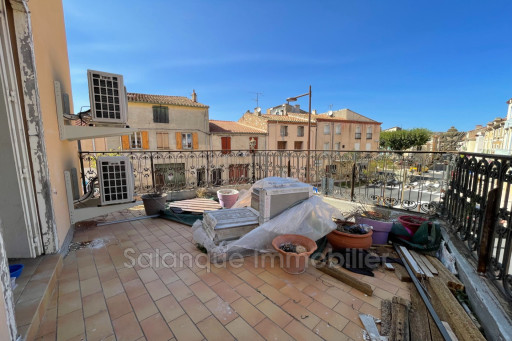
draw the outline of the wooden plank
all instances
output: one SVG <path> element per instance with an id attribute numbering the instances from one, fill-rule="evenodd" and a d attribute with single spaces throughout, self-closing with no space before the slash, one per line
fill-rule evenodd
<path id="1" fill-rule="evenodd" d="M 423 271 L 422 271 L 420 267 L 414 259 L 412 255 L 410 253 L 408 249 L 403 246 L 399 246 L 399 249 L 402 254 L 411 268 L 417 278 L 421 278 L 426 276 L 425 275 Z"/>
<path id="2" fill-rule="evenodd" d="M 385 263 L 384 265 L 386 270 L 391 271 L 395 271 L 395 269 L 393 265 L 389 263 Z"/>
<path id="3" fill-rule="evenodd" d="M 406 303 L 405 300 L 400 297 L 395 296 L 392 300 L 392 322 L 390 334 L 389 339 L 396 341 L 410 341 L 409 316 L 409 304 Z"/>
<path id="4" fill-rule="evenodd" d="M 365 314 L 359 314 L 359 317 L 367 332 L 370 339 L 370 341 L 381 341 L 381 337 L 378 330 L 373 317 L 369 315 Z"/>
<path id="5" fill-rule="evenodd" d="M 395 267 L 395 274 L 400 281 L 405 282 L 410 282 L 412 281 L 411 278 L 403 266 L 401 265 L 396 264 Z"/>
<path id="6" fill-rule="evenodd" d="M 423 262 L 428 268 L 433 275 L 438 275 L 438 270 L 434 267 L 426 256 L 422 254 L 419 254 Z"/>
<path id="7" fill-rule="evenodd" d="M 339 267 L 334 267 L 330 265 L 326 265 L 325 263 L 316 262 L 316 268 L 320 271 L 344 283 L 349 285 L 354 288 L 370 296 L 374 295 L 373 294 L 373 287 L 369 284 L 362 281 L 350 275 L 348 271 L 343 269 Z"/>
<path id="8" fill-rule="evenodd" d="M 392 310 L 392 304 L 391 300 L 382 300 L 381 303 L 381 335 L 386 336 L 388 336 L 390 332 L 391 328 Z"/>
<path id="9" fill-rule="evenodd" d="M 415 287 L 410 288 L 411 304 L 411 308 L 409 316 L 410 330 L 411 336 L 411 340 L 423 340 L 427 341 L 432 340 L 429 324 L 425 322 L 428 321 L 429 314 L 427 309 L 418 292 Z"/>
<path id="10" fill-rule="evenodd" d="M 433 275 L 428 268 L 423 262 L 419 254 L 413 250 L 410 250 L 410 252 L 413 257 L 422 270 L 426 277 L 433 277 Z"/>
<path id="11" fill-rule="evenodd" d="M 442 279 L 445 283 L 448 286 L 452 289 L 459 290 L 464 290 L 464 284 L 453 274 L 444 266 L 440 260 L 434 257 L 430 256 L 425 256 L 438 271 L 438 277 Z"/>
<path id="12" fill-rule="evenodd" d="M 451 292 L 442 278 L 438 277 L 428 279 L 427 283 L 427 287 L 431 296 L 431 302 L 440 318 L 444 321 L 448 322 L 458 339 L 462 341 L 479 340 L 485 340 L 485 339 L 466 312 Z"/>
<path id="13" fill-rule="evenodd" d="M 458 339 L 448 323 L 444 321 L 442 321 L 442 322 L 449 334 L 452 339 L 452 341 L 458 341 Z"/>

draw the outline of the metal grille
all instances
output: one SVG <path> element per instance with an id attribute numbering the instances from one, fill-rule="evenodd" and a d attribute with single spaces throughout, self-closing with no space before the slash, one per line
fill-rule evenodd
<path id="1" fill-rule="evenodd" d="M 133 200 L 133 176 L 131 170 L 132 168 L 129 159 L 126 157 L 98 157 L 98 165 L 101 195 L 101 204 L 104 205 L 116 203 L 128 202 Z"/>
<path id="2" fill-rule="evenodd" d="M 100 122 L 110 122 L 125 123 L 126 121 L 125 98 L 123 80 L 123 76 L 112 74 L 96 71 L 88 70 L 89 87 L 92 117 L 93 121 Z"/>

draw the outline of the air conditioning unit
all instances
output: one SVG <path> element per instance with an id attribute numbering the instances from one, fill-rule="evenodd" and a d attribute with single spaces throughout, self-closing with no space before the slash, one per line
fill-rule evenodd
<path id="1" fill-rule="evenodd" d="M 126 124 L 127 120 L 127 96 L 122 75 L 90 70 L 87 71 L 88 78 L 89 92 L 91 111 L 91 121 L 99 123 L 107 123 Z"/>
<path id="2" fill-rule="evenodd" d="M 133 201 L 134 193 L 134 175 L 132 165 L 128 157 L 124 156 L 101 156 L 97 158 L 97 166 L 100 189 L 100 201 L 101 205 L 106 205 L 124 203 Z"/>

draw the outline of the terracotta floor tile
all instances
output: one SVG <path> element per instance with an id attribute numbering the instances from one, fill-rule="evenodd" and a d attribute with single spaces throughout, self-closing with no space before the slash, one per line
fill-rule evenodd
<path id="1" fill-rule="evenodd" d="M 360 313 L 363 313 L 368 314 L 376 318 L 381 318 L 381 310 L 368 303 L 364 303 L 359 310 Z"/>
<path id="2" fill-rule="evenodd" d="M 118 277 L 116 277 L 101 283 L 103 284 L 102 285 L 103 291 L 105 298 L 108 298 L 116 295 L 125 291 L 122 284 Z"/>
<path id="3" fill-rule="evenodd" d="M 343 333 L 349 337 L 354 340 L 364 340 L 363 333 L 363 328 L 359 326 L 352 322 L 348 322 L 350 323 L 343 329 Z"/>
<path id="4" fill-rule="evenodd" d="M 174 336 L 166 322 L 160 313 L 154 315 L 149 317 L 140 323 L 144 333 L 148 341 L 165 341 L 170 340 Z"/>
<path id="5" fill-rule="evenodd" d="M 80 282 L 97 276 L 97 271 L 95 266 L 93 265 L 87 265 L 89 266 L 79 267 L 78 269 Z"/>
<path id="6" fill-rule="evenodd" d="M 182 270 L 176 272 L 176 273 L 185 284 L 190 285 L 191 285 L 201 280 L 197 276 L 197 275 L 189 269 L 184 269 Z"/>
<path id="7" fill-rule="evenodd" d="M 312 312 L 320 318 L 339 330 L 342 331 L 349 321 L 348 319 L 333 311 L 324 305 L 315 301 L 307 308 Z"/>
<path id="8" fill-rule="evenodd" d="M 237 275 L 253 288 L 257 288 L 265 283 L 264 281 L 254 274 L 247 270 L 238 273 Z"/>
<path id="9" fill-rule="evenodd" d="M 193 293 L 184 282 L 180 280 L 177 280 L 169 284 L 167 284 L 167 288 L 168 288 L 173 296 L 179 301 L 180 301 L 186 298 L 193 296 Z"/>
<path id="10" fill-rule="evenodd" d="M 288 297 L 292 299 L 294 302 L 306 307 L 313 301 L 313 298 L 303 293 L 293 285 L 287 284 L 287 285 L 280 289 L 279 291 L 284 294 Z"/>
<path id="11" fill-rule="evenodd" d="M 272 274 L 266 271 L 259 274 L 258 277 L 274 288 L 278 290 L 285 286 L 286 282 L 283 281 L 278 278 Z"/>
<path id="12" fill-rule="evenodd" d="M 185 312 L 180 305 L 172 295 L 169 295 L 155 302 L 158 308 L 166 321 L 169 322 L 186 313 Z"/>
<path id="13" fill-rule="evenodd" d="M 211 272 L 207 272 L 206 270 L 202 270 L 198 275 L 207 285 L 211 287 L 212 286 L 222 281 L 216 274 Z"/>
<path id="14" fill-rule="evenodd" d="M 263 285 L 257 289 L 262 294 L 280 306 L 287 302 L 290 298 L 282 293 L 278 290 L 272 286 L 269 285 L 269 284 L 265 284 Z"/>
<path id="15" fill-rule="evenodd" d="M 36 299 L 31 301 L 21 302 L 15 305 L 15 316 L 17 325 L 26 325 L 32 323 L 34 315 L 38 308 L 40 303 L 40 299 Z"/>
<path id="16" fill-rule="evenodd" d="M 204 306 L 196 296 L 193 296 L 188 298 L 181 301 L 180 303 L 182 307 L 192 320 L 194 323 L 198 323 L 210 315 L 211 315 L 210 311 Z"/>
<path id="17" fill-rule="evenodd" d="M 256 326 L 255 325 L 255 330 L 267 340 L 295 340 L 291 336 L 284 331 L 282 327 L 280 327 L 267 318 L 265 319 Z"/>
<path id="18" fill-rule="evenodd" d="M 265 315 L 257 309 L 250 303 L 244 298 L 241 298 L 231 303 L 231 307 L 246 321 L 252 326 L 254 326 L 260 322 L 265 318 Z"/>
<path id="19" fill-rule="evenodd" d="M 131 268 L 124 268 L 116 270 L 119 276 L 119 277 L 123 284 L 127 282 L 129 282 L 136 279 L 139 279 L 139 277 L 135 269 Z"/>
<path id="20" fill-rule="evenodd" d="M 369 296 L 365 294 L 354 288 L 352 288 L 348 293 L 357 299 L 361 301 L 369 303 L 378 308 L 380 308 L 381 301 L 382 299 L 377 296 Z"/>
<path id="21" fill-rule="evenodd" d="M 290 323 L 293 318 L 286 312 L 278 306 L 268 300 L 264 300 L 264 301 L 257 305 L 256 307 L 268 317 L 272 321 L 278 325 L 283 328 L 289 323 Z"/>
<path id="22" fill-rule="evenodd" d="M 75 291 L 81 290 L 80 289 L 79 283 L 78 276 L 77 278 L 67 279 L 59 279 L 58 287 L 59 295 L 61 295 Z"/>
<path id="23" fill-rule="evenodd" d="M 359 318 L 359 311 L 347 305 L 342 302 L 339 302 L 333 309 L 333 310 L 354 323 L 358 325 L 363 326 Z"/>
<path id="24" fill-rule="evenodd" d="M 229 323 L 225 326 L 228 331 L 238 340 L 264 341 L 264 340 L 260 334 L 254 329 L 244 320 L 240 317 L 239 317 Z"/>
<path id="25" fill-rule="evenodd" d="M 80 294 L 80 291 L 75 291 L 67 294 L 61 295 L 59 296 L 58 301 L 58 315 L 61 316 L 71 312 L 82 308 L 82 302 Z"/>
<path id="26" fill-rule="evenodd" d="M 130 300 L 132 306 L 134 310 L 138 320 L 141 321 L 152 315 L 157 314 L 158 310 L 149 294 L 144 294 Z"/>
<path id="27" fill-rule="evenodd" d="M 264 296 L 246 283 L 243 283 L 235 288 L 235 291 L 240 295 L 249 301 L 251 304 L 256 305 L 265 299 Z"/>
<path id="28" fill-rule="evenodd" d="M 107 337 L 113 334 L 113 330 L 112 326 L 108 312 L 105 310 L 100 312 L 85 319 L 85 327 L 86 329 L 87 341 L 103 340 Z"/>
<path id="29" fill-rule="evenodd" d="M 57 320 L 58 325 L 57 332 L 57 340 L 67 340 L 81 335 L 85 333 L 82 311 L 80 308 L 80 310 L 76 310 L 67 314 L 59 316 Z"/>
<path id="30" fill-rule="evenodd" d="M 100 280 L 102 283 L 118 277 L 117 271 L 113 265 L 111 265 L 106 267 L 100 268 L 98 268 L 98 273 Z"/>
<path id="31" fill-rule="evenodd" d="M 313 327 L 313 332 L 317 335 L 318 335 L 325 340 L 332 341 L 347 341 L 351 339 L 348 336 L 344 334 L 340 331 L 335 328 L 324 321 L 321 321 L 314 329 Z"/>
<path id="32" fill-rule="evenodd" d="M 125 315 L 112 321 L 113 327 L 118 341 L 128 341 L 137 340 L 144 336 L 138 322 L 134 314 L 135 313 L 129 313 Z"/>
<path id="33" fill-rule="evenodd" d="M 312 285 L 309 285 L 303 289 L 303 293 L 309 296 L 315 300 L 325 305 L 330 308 L 333 308 L 339 301 L 338 299 L 320 290 L 316 287 Z"/>
<path id="34" fill-rule="evenodd" d="M 147 291 L 144 285 L 140 279 L 136 279 L 129 282 L 124 283 L 124 288 L 129 298 L 132 299 L 147 293 Z"/>
<path id="35" fill-rule="evenodd" d="M 172 269 L 168 268 L 164 268 L 162 269 L 156 270 L 156 272 L 160 279 L 166 284 L 172 283 L 173 282 L 179 279 L 179 278 Z"/>
<path id="36" fill-rule="evenodd" d="M 223 282 L 220 282 L 210 288 L 225 301 L 229 303 L 230 303 L 240 298 L 240 295 L 230 287 L 227 283 Z"/>
<path id="37" fill-rule="evenodd" d="M 57 308 L 47 310 L 42 320 L 38 331 L 37 332 L 37 337 L 39 337 L 51 334 L 54 335 L 54 339 L 56 337 L 57 325 Z"/>
<path id="38" fill-rule="evenodd" d="M 111 320 L 112 319 L 116 319 L 132 311 L 131 305 L 125 293 L 121 293 L 111 297 L 106 300 L 107 305 Z"/>
<path id="39" fill-rule="evenodd" d="M 312 329 L 322 320 L 311 312 L 302 306 L 292 301 L 289 301 L 281 307 L 285 311 L 291 315 L 302 323 L 310 329 Z"/>
<path id="40" fill-rule="evenodd" d="M 229 332 L 213 315 L 196 324 L 197 326 L 208 341 L 225 341 L 234 340 L 233 336 Z"/>
<path id="41" fill-rule="evenodd" d="M 101 311 L 106 311 L 107 308 L 104 297 L 102 292 L 98 292 L 82 298 L 83 312 L 85 318 L 97 314 Z"/>
<path id="42" fill-rule="evenodd" d="M 204 282 L 200 281 L 191 285 L 190 288 L 197 297 L 204 303 L 212 299 L 218 295 L 208 287 Z"/>
<path id="43" fill-rule="evenodd" d="M 168 323 L 171 330 L 176 337 L 177 340 L 196 341 L 203 340 L 204 338 L 200 331 L 196 327 L 192 321 L 188 316 L 185 314 L 172 321 Z"/>
<path id="44" fill-rule="evenodd" d="M 154 301 L 171 294 L 167 287 L 165 285 L 160 279 L 157 279 L 151 282 L 147 283 L 146 284 L 146 288 Z"/>
<path id="45" fill-rule="evenodd" d="M 142 269 L 137 271 L 137 272 L 139 276 L 143 283 L 148 283 L 153 281 L 159 278 L 156 272 L 151 268 L 146 268 Z"/>
<path id="46" fill-rule="evenodd" d="M 328 294 L 334 297 L 340 301 L 350 306 L 352 306 L 356 309 L 358 309 L 365 303 L 361 299 L 357 298 L 351 294 L 340 289 L 335 287 L 332 287 L 327 290 Z"/>
<path id="47" fill-rule="evenodd" d="M 314 333 L 309 329 L 299 322 L 295 320 L 292 321 L 292 322 L 287 325 L 284 329 L 288 334 L 298 341 L 323 341 L 321 340 L 323 339 Z"/>
<path id="48" fill-rule="evenodd" d="M 219 321 L 224 325 L 230 322 L 239 316 L 230 306 L 227 302 L 224 301 L 218 296 L 213 299 L 209 301 L 205 304 L 206 306 Z"/>
<path id="49" fill-rule="evenodd" d="M 85 297 L 96 292 L 100 292 L 102 289 L 99 277 L 95 276 L 90 278 L 80 282 L 81 297 Z"/>

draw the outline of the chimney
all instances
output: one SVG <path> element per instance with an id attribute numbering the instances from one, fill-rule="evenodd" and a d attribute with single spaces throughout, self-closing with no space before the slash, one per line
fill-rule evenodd
<path id="1" fill-rule="evenodd" d="M 312 112 L 313 115 L 316 115 L 317 114 L 317 110 L 315 109 L 313 109 Z"/>
<path id="2" fill-rule="evenodd" d="M 300 104 L 296 104 L 294 105 L 295 109 L 296 109 L 300 111 Z"/>
<path id="3" fill-rule="evenodd" d="M 197 95 L 195 91 L 195 89 L 193 89 L 193 93 L 191 94 L 191 98 L 193 102 L 197 102 Z"/>

